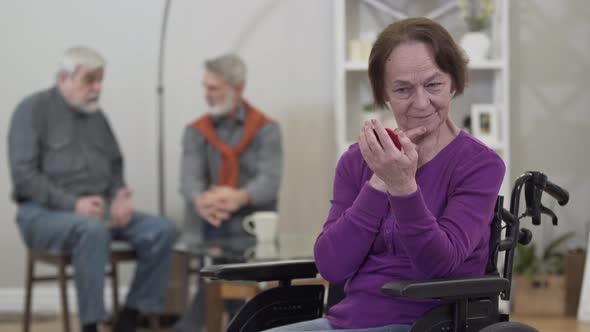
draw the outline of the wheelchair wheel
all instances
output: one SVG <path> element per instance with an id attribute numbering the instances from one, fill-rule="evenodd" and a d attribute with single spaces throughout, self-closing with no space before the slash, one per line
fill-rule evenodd
<path id="1" fill-rule="evenodd" d="M 534 328 L 524 324 L 516 322 L 499 322 L 501 323 L 496 323 L 492 325 L 488 326 L 479 332 L 540 332 Z"/>

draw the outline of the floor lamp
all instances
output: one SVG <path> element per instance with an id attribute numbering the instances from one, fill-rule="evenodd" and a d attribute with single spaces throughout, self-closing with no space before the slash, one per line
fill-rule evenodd
<path id="1" fill-rule="evenodd" d="M 164 110 L 165 106 L 164 101 L 164 78 L 165 52 L 166 32 L 171 0 L 166 0 L 163 15 L 159 45 L 158 71 L 157 78 L 157 88 L 156 86 L 158 108 L 157 109 L 157 144 L 158 184 L 158 208 L 159 214 L 163 216 L 166 214 L 165 205 L 165 150 L 165 123 Z"/>

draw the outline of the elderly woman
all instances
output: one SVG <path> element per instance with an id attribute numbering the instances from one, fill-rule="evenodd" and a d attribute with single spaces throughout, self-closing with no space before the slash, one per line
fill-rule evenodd
<path id="1" fill-rule="evenodd" d="M 358 141 L 341 158 L 336 169 L 331 210 L 315 245 L 316 264 L 322 276 L 331 283 L 345 285 L 346 298 L 329 310 L 326 318 L 280 327 L 275 330 L 290 331 L 358 330 L 383 331 L 407 331 L 412 323 L 439 302 L 432 300 L 419 300 L 389 297 L 380 293 L 381 286 L 393 280 L 414 280 L 483 275 L 488 257 L 489 227 L 493 217 L 493 210 L 505 170 L 504 163 L 495 152 L 459 128 L 449 116 L 451 99 L 463 92 L 466 81 L 466 62 L 460 49 L 446 30 L 436 22 L 423 18 L 411 18 L 391 24 L 380 34 L 371 51 L 369 73 L 376 105 L 387 106 L 392 110 L 399 127 L 396 131 L 402 146 L 397 149 L 382 124 L 375 120 L 367 121 L 361 129 Z"/>

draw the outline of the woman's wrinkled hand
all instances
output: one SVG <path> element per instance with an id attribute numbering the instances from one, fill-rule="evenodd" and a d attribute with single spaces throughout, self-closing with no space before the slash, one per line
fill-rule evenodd
<path id="1" fill-rule="evenodd" d="M 418 155 L 416 147 L 411 140 L 425 133 L 426 129 L 422 127 L 413 128 L 405 132 L 399 129 L 395 131 L 399 138 L 401 145 L 401 149 L 397 149 L 388 134 L 383 125 L 377 120 L 371 120 L 364 123 L 359 136 L 359 144 L 361 152 L 370 169 L 375 173 L 368 183 L 374 188 L 381 191 L 386 191 L 393 195 L 398 196 L 411 194 L 417 190 L 417 186 L 415 178 L 418 160 Z"/>

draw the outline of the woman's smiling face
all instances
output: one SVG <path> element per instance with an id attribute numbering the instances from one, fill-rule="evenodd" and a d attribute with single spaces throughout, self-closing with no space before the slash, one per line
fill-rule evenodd
<path id="1" fill-rule="evenodd" d="M 452 95 L 452 80 L 450 75 L 440 70 L 435 61 L 432 50 L 425 44 L 421 42 L 406 42 L 393 49 L 385 64 L 385 92 L 399 127 L 403 130 L 407 130 L 422 126 L 427 129 L 426 135 L 436 132 L 447 119 L 449 111 L 449 106 Z"/>

